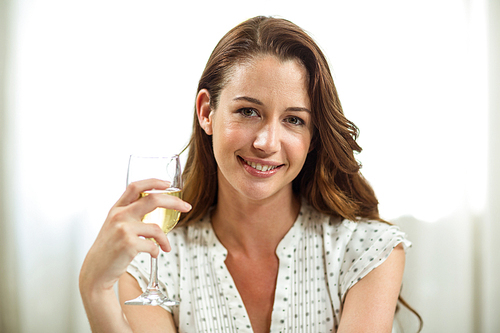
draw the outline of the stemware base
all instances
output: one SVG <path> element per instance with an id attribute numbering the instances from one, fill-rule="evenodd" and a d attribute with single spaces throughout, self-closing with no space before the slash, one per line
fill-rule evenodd
<path id="1" fill-rule="evenodd" d="M 125 302 L 126 305 L 147 305 L 156 306 L 160 305 L 173 306 L 180 304 L 178 301 L 172 300 L 160 292 L 155 290 L 148 290 L 136 298 Z"/>

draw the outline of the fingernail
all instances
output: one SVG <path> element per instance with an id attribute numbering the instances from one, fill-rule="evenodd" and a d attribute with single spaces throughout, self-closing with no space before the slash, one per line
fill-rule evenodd
<path id="1" fill-rule="evenodd" d="M 192 208 L 192 207 L 189 203 L 185 203 L 185 205 L 186 209 L 191 210 Z"/>

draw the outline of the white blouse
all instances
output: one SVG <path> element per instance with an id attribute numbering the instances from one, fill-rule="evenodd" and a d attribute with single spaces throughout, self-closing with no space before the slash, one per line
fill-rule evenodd
<path id="1" fill-rule="evenodd" d="M 279 261 L 279 267 L 270 332 L 336 332 L 342 313 L 342 304 L 348 289 L 383 262 L 400 242 L 406 250 L 411 244 L 404 233 L 395 226 L 379 222 L 362 220 L 352 221 L 335 221 L 329 216 L 319 213 L 303 201 L 301 210 L 295 223 L 279 244 L 276 250 Z M 196 223 L 176 228 L 167 235 L 173 251 L 161 254 L 158 263 L 160 286 L 170 297 L 180 301 L 180 306 L 163 307 L 172 313 L 178 332 L 252 332 L 251 324 L 238 290 L 225 264 L 227 251 L 216 237 L 208 215 Z M 137 279 L 144 291 L 149 277 L 150 255 L 142 252 L 130 264 L 128 272 Z"/>

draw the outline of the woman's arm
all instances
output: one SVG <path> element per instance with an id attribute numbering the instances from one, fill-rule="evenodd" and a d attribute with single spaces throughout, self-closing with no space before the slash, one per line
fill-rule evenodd
<path id="1" fill-rule="evenodd" d="M 81 269 L 79 282 L 82 299 L 93 333 L 104 332 L 108 333 L 119 332 L 133 332 L 125 317 L 114 291 L 114 285 L 122 275 L 127 275 L 126 270 L 129 264 L 139 252 L 146 252 L 156 257 L 159 251 L 157 246 L 149 238 L 154 238 L 164 251 L 170 251 L 170 246 L 167 238 L 158 225 L 142 223 L 141 220 L 144 215 L 158 207 L 178 210 L 182 212 L 189 212 L 190 206 L 179 198 L 163 195 L 150 195 L 139 199 L 140 193 L 154 188 L 161 189 L 168 187 L 168 183 L 155 179 L 151 179 L 130 184 L 122 196 L 112 208 L 97 237 L 86 257 Z"/>
<path id="2" fill-rule="evenodd" d="M 92 292 L 87 290 L 81 292 L 83 302 L 91 328 L 92 332 L 116 332 L 131 333 L 133 332 L 126 319 L 122 311 L 113 289 L 109 290 L 101 291 L 96 290 Z M 87 288 L 80 283 L 80 289 Z"/>
<path id="3" fill-rule="evenodd" d="M 402 245 L 400 243 L 382 264 L 368 274 L 353 286 L 347 293 L 338 330 L 339 333 L 353 332 L 390 333 L 392 329 L 395 311 L 402 281 L 405 262 L 405 253 Z"/>
<path id="4" fill-rule="evenodd" d="M 136 333 L 156 332 L 169 333 L 177 332 L 172 314 L 163 308 L 158 306 L 146 306 L 124 305 L 124 300 L 133 299 L 139 296 L 143 292 L 134 277 L 127 273 L 122 275 L 119 281 L 119 296 L 123 311 L 133 332 Z"/>

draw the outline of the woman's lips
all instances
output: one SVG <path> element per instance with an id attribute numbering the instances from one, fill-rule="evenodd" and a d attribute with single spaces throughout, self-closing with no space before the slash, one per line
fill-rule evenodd
<path id="1" fill-rule="evenodd" d="M 278 166 L 266 165 L 261 165 L 263 164 L 247 161 L 245 159 L 245 163 L 253 168 L 258 170 L 261 171 L 266 171 L 275 169 Z"/>
<path id="2" fill-rule="evenodd" d="M 252 174 L 260 176 L 270 176 L 276 173 L 283 165 L 284 164 L 268 164 L 250 161 L 247 160 L 241 157 L 238 158 L 242 161 L 242 163 L 246 170 L 250 172 Z"/>

